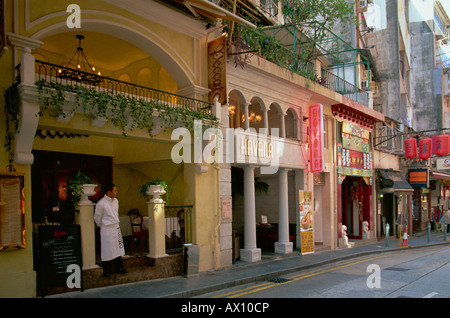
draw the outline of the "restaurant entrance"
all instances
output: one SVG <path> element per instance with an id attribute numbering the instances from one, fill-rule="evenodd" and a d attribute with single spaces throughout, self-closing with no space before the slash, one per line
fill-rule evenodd
<path id="1" fill-rule="evenodd" d="M 362 239 L 364 231 L 365 231 L 363 222 L 366 221 L 368 229 L 370 228 L 371 220 L 371 207 L 372 187 L 371 185 L 367 185 L 362 177 L 346 177 L 342 185 L 342 224 L 347 227 L 347 237 L 355 239 Z"/>
<path id="2" fill-rule="evenodd" d="M 63 187 L 68 179 L 73 178 L 78 171 L 83 172 L 95 182 L 100 185 L 104 185 L 112 182 L 112 158 L 110 157 L 87 155 L 68 153 L 44 151 L 38 151 L 33 151 L 35 160 L 31 168 L 32 174 L 32 217 L 33 223 L 71 223 L 71 213 L 74 208 L 65 202 L 66 196 L 66 192 Z M 92 202 L 96 203 L 103 195 L 100 190 L 95 195 L 90 198 Z"/>

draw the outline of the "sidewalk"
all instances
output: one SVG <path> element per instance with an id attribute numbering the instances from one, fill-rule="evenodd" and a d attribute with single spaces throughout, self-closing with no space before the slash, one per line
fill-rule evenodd
<path id="1" fill-rule="evenodd" d="M 290 255 L 263 254 L 260 262 L 254 263 L 238 262 L 230 268 L 203 273 L 187 278 L 181 276 L 164 279 L 159 279 L 85 290 L 84 292 L 79 291 L 49 296 L 46 298 L 171 298 L 178 297 L 187 298 L 222 289 L 248 283 L 266 280 L 289 273 L 351 258 L 370 254 L 390 252 L 403 249 L 418 248 L 423 248 L 440 245 L 450 244 L 450 233 L 447 233 L 447 241 L 443 241 L 443 232 L 432 232 L 430 236 L 430 242 L 428 242 L 428 236 L 426 232 L 422 232 L 408 238 L 408 246 L 401 246 L 402 240 L 390 237 L 388 247 L 385 246 L 385 241 L 380 241 L 376 243 L 363 245 L 357 245 L 351 248 L 322 251 L 302 256 L 296 251 Z"/>

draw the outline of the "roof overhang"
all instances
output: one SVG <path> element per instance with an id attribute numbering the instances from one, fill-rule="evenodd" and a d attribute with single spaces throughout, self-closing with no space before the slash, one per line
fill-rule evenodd
<path id="1" fill-rule="evenodd" d="M 338 120 L 345 121 L 358 124 L 369 129 L 373 129 L 376 122 L 384 122 L 384 115 L 370 108 L 355 102 L 351 105 L 343 104 L 343 103 L 332 105 L 332 110 L 333 114 Z"/>
<path id="2" fill-rule="evenodd" d="M 257 29 L 256 25 L 255 25 L 233 13 L 219 6 L 212 2 L 205 0 L 172 0 L 177 3 L 184 5 L 190 12 L 193 16 L 197 18 L 201 16 L 205 17 L 211 20 L 223 19 L 240 23 L 252 28 Z"/>
<path id="3" fill-rule="evenodd" d="M 379 173 L 381 181 L 380 188 L 380 192 L 384 194 L 392 193 L 399 194 L 413 194 L 414 190 L 406 179 L 402 175 L 400 172 L 395 171 L 388 169 L 390 170 L 379 170 Z"/>

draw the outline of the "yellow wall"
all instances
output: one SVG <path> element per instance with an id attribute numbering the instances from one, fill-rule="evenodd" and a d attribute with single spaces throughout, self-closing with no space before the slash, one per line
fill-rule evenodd
<path id="1" fill-rule="evenodd" d="M 16 166 L 17 173 L 25 173 L 25 204 L 26 248 L 22 250 L 11 248 L 4 251 L 0 252 L 0 297 L 33 297 L 35 294 L 35 274 L 33 267 L 31 213 L 31 191 L 30 168 L 22 166 Z M 4 103 L 3 92 L 12 84 L 13 72 L 12 63 L 13 55 L 10 49 L 0 59 L 0 68 L 2 71 L 2 76 L 0 76 L 0 92 L 2 92 L 0 100 L 0 135 L 0 173 L 5 172 L 8 164 L 8 155 L 3 146 L 5 138 L 5 128 L 4 130 L 5 117 L 3 109 Z"/>
<path id="2" fill-rule="evenodd" d="M 215 190 L 218 181 L 216 168 L 210 167 L 207 173 L 201 174 L 195 173 L 195 164 L 175 165 L 170 160 L 170 132 L 163 132 L 152 140 L 145 131 L 129 132 L 130 139 L 123 138 L 119 129 L 107 124 L 102 128 L 91 127 L 89 121 L 76 114 L 69 123 L 65 124 L 47 116 L 39 118 L 39 128 L 84 133 L 91 135 L 87 142 L 83 140 L 43 140 L 36 138 L 32 149 L 112 156 L 114 160 L 114 180 L 119 186 L 119 198 L 123 214 L 138 203 L 145 212 L 145 199 L 138 199 L 137 186 L 155 177 L 167 178 L 173 181 L 174 191 L 171 204 L 194 204 L 194 242 L 201 245 L 200 270 L 209 270 L 218 264 L 217 256 L 218 218 L 218 198 Z M 147 57 L 132 61 L 123 68 L 106 70 L 108 76 L 125 78 L 134 82 L 172 92 L 182 88 L 178 85 L 180 76 L 184 76 L 191 85 L 207 87 L 206 60 L 200 59 L 205 53 L 198 50 L 202 41 L 147 20 L 142 16 L 131 13 L 102 1 L 91 1 L 81 0 L 76 2 L 82 9 L 82 19 L 95 20 L 99 23 L 120 25 L 124 33 L 118 35 L 122 43 L 127 40 L 123 35 L 131 31 L 157 46 L 167 53 L 167 60 L 178 67 L 180 74 L 172 74 L 151 56 L 149 52 Z M 66 32 L 74 34 L 78 31 L 94 33 L 103 32 L 89 27 L 78 30 L 68 30 L 64 25 L 69 14 L 65 12 L 68 5 L 75 2 L 71 1 L 30 0 L 26 1 L 6 0 L 6 31 L 46 42 L 44 49 L 50 49 L 46 44 L 57 44 L 57 41 L 49 41 L 52 35 L 64 36 Z M 25 202 L 26 246 L 24 250 L 9 250 L 0 252 L 0 297 L 34 297 L 36 293 L 36 275 L 33 269 L 31 205 L 31 171 L 30 166 L 15 165 L 16 171 L 25 174 Z M 14 66 L 19 62 L 21 51 L 10 46 L 8 51 L 0 58 L 0 68 L 2 72 L 0 79 L 0 92 L 4 92 L 14 81 Z M 62 61 L 64 54 L 56 54 L 43 50 L 38 50 L 36 56 L 51 62 L 58 56 Z M 6 170 L 8 156 L 4 148 L 0 146 L 0 172 Z M 5 100 L 0 97 L 0 127 L 4 126 L 5 118 L 3 110 Z M 99 56 L 114 52 L 106 52 L 101 49 L 92 53 L 94 61 Z M 0 144 L 5 139 L 5 130 L 0 128 Z M 15 6 L 19 11 L 14 12 Z"/>

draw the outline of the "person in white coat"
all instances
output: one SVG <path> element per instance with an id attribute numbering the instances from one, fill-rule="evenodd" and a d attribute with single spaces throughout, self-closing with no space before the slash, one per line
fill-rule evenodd
<path id="1" fill-rule="evenodd" d="M 105 187 L 106 194 L 96 205 L 94 217 L 95 222 L 100 229 L 101 251 L 101 257 L 104 277 L 110 277 L 112 270 L 112 266 L 114 265 L 115 272 L 124 274 L 128 272 L 123 265 L 122 257 L 125 253 L 122 235 L 119 225 L 119 219 L 118 210 L 119 204 L 117 198 L 117 188 L 113 183 Z"/>

